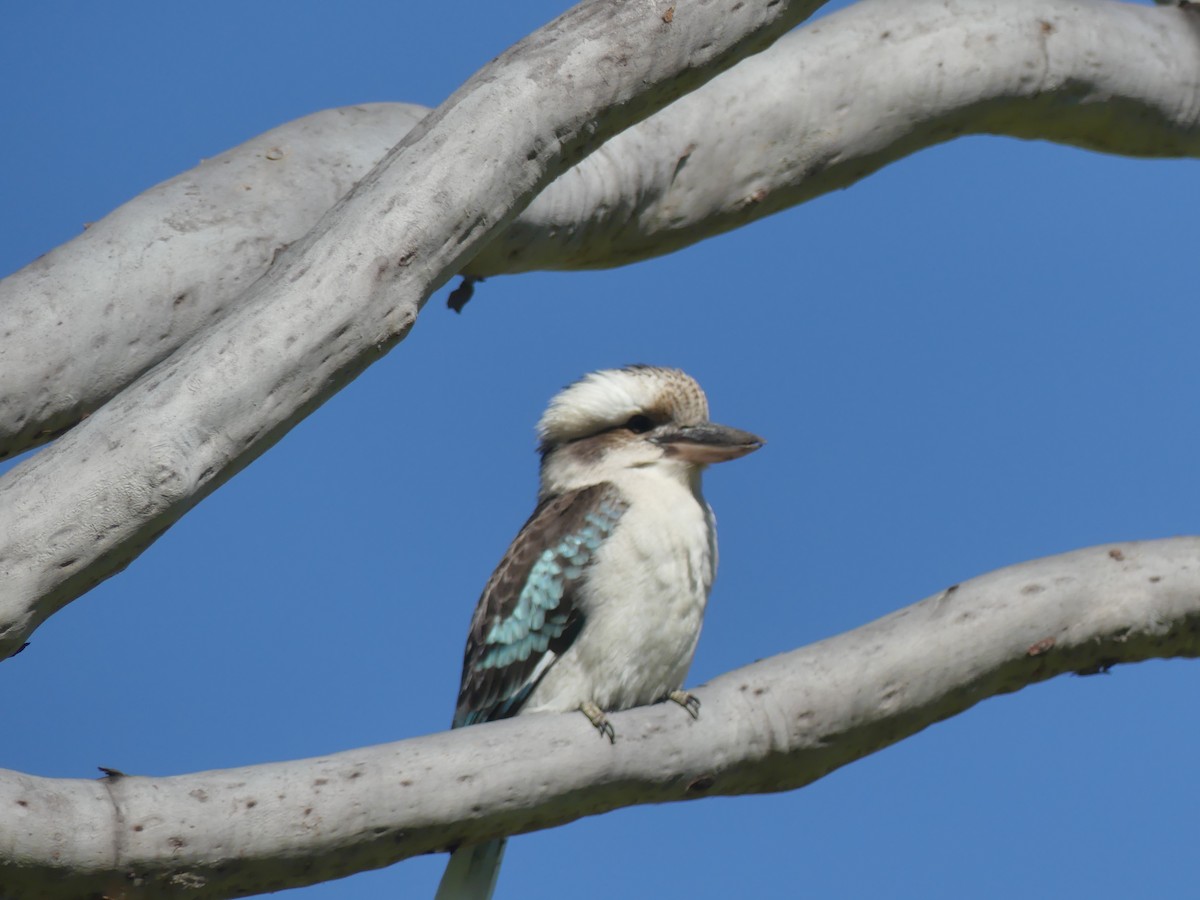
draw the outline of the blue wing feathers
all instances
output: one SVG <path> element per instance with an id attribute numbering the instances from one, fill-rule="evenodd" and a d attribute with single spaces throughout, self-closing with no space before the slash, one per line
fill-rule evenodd
<path id="1" fill-rule="evenodd" d="M 540 660 L 551 649 L 560 654 L 575 636 L 583 620 L 576 606 L 576 590 L 599 549 L 618 523 L 627 505 L 611 484 L 601 484 L 550 501 L 536 511 L 518 537 L 485 590 L 468 645 L 456 724 L 465 725 L 515 714 L 528 695 Z"/>
<path id="2" fill-rule="evenodd" d="M 582 577 L 584 568 L 615 525 L 622 511 L 607 503 L 585 517 L 586 526 L 579 531 L 566 536 L 555 546 L 545 550 L 530 571 L 514 609 L 507 617 L 495 623 L 485 639 L 489 649 L 479 664 L 484 667 L 504 666 L 515 659 L 526 660 L 534 649 L 540 654 L 547 649 L 550 638 L 560 636 L 565 625 L 565 618 L 547 619 L 547 612 L 557 608 L 568 586 Z M 560 560 L 568 561 L 571 565 L 561 566 Z"/>

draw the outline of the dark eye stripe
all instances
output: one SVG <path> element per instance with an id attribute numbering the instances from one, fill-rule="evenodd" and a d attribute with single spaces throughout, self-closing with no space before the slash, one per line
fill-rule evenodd
<path id="1" fill-rule="evenodd" d="M 647 432 L 651 430 L 655 427 L 655 423 L 647 416 L 643 414 L 638 414 L 631 417 L 626 423 L 624 427 L 633 432 L 639 434 Z"/>
<path id="2" fill-rule="evenodd" d="M 661 422 L 650 416 L 642 413 L 636 413 L 623 423 L 603 427 L 596 431 L 576 436 L 557 443 L 551 443 L 544 441 L 539 447 L 539 451 L 543 456 L 557 449 L 568 446 L 596 440 L 603 436 L 625 431 L 637 434 L 644 434 L 656 428 Z"/>

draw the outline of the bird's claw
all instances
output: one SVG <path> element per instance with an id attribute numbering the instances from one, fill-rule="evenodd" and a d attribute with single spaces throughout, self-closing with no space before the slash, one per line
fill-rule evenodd
<path id="1" fill-rule="evenodd" d="M 595 703 L 588 701 L 580 705 L 580 711 L 586 716 L 602 737 L 607 737 L 611 743 L 615 743 L 615 730 L 604 713 Z"/>
<path id="2" fill-rule="evenodd" d="M 668 698 L 682 707 L 694 719 L 698 719 L 701 702 L 696 696 L 686 691 L 677 689 L 672 691 L 668 694 Z"/>

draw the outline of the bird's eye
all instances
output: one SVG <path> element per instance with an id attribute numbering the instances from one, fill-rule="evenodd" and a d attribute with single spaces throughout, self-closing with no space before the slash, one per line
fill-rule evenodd
<path id="1" fill-rule="evenodd" d="M 634 433 L 639 434 L 647 432 L 655 427 L 653 422 L 647 415 L 638 414 L 631 417 L 626 423 L 625 427 Z"/>

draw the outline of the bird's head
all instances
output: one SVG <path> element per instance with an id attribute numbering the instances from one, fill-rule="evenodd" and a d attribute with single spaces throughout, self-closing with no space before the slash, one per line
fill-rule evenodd
<path id="1" fill-rule="evenodd" d="M 653 469 L 694 484 L 704 465 L 739 458 L 761 447 L 764 441 L 756 435 L 709 421 L 707 398 L 696 381 L 680 370 L 641 365 L 591 373 L 562 390 L 551 401 L 538 424 L 542 462 L 542 496 L 619 478 L 625 471 Z"/>

